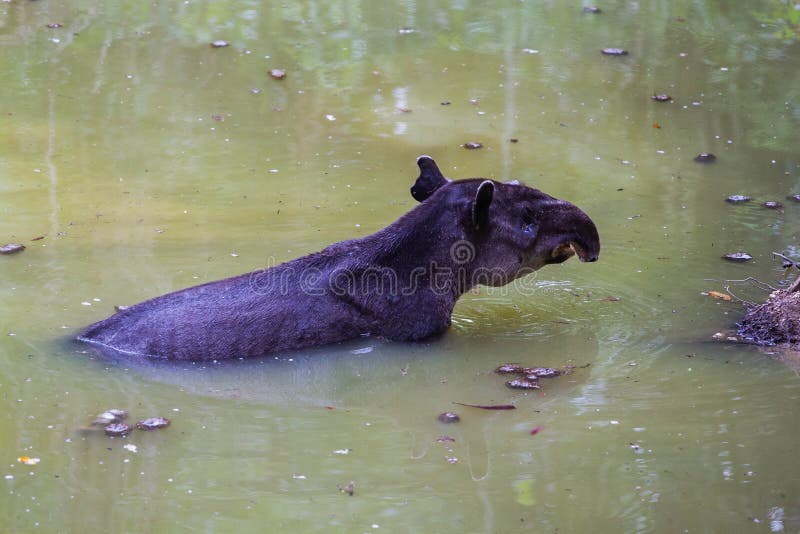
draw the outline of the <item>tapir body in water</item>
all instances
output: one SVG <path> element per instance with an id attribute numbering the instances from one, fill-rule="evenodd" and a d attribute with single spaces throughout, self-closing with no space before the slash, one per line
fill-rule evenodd
<path id="1" fill-rule="evenodd" d="M 503 183 L 481 178 L 452 181 L 443 176 L 432 158 L 422 155 L 417 162 L 421 172 L 410 192 L 420 204 L 382 230 L 362 238 L 333 244 L 321 251 L 266 269 L 177 291 L 134 305 L 85 329 L 77 339 L 118 353 L 173 360 L 205 360 L 250 357 L 343 341 L 365 335 L 373 335 L 396 341 L 416 341 L 439 335 L 448 329 L 456 299 L 476 285 L 502 286 L 548 264 L 561 263 L 575 254 L 584 262 L 596 262 L 601 245 L 594 222 L 575 205 L 517 183 Z"/>

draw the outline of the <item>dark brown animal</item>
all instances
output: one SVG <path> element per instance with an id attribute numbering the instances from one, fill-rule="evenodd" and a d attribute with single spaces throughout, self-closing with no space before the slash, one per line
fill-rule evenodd
<path id="1" fill-rule="evenodd" d="M 446 180 L 432 158 L 422 155 L 417 161 L 421 173 L 410 193 L 420 204 L 381 231 L 362 238 L 333 244 L 323 250 L 271 268 L 185 289 L 139 303 L 85 329 L 77 339 L 120 353 L 176 360 L 204 360 L 249 357 L 342 341 L 370 334 L 397 341 L 416 341 L 443 333 L 450 324 L 451 312 L 459 296 L 477 284 L 502 286 L 545 265 L 562 262 L 576 253 L 582 262 L 596 262 L 601 246 L 593 220 L 574 205 L 518 183 L 502 183 L 486 179 Z"/>

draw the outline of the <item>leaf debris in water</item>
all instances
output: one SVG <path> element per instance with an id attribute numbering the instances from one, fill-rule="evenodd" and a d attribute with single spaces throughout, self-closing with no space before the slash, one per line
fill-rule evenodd
<path id="1" fill-rule="evenodd" d="M 340 492 L 348 494 L 349 496 L 353 496 L 354 494 L 354 482 L 352 481 L 347 484 L 348 485 L 342 486 L 341 484 L 337 484 L 337 488 Z"/>

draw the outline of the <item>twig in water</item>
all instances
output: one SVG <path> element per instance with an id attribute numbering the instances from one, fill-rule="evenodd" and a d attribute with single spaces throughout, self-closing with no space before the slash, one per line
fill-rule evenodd
<path id="1" fill-rule="evenodd" d="M 737 296 L 730 290 L 730 286 L 724 286 L 724 288 L 729 295 L 735 300 L 749 307 L 756 305 L 752 302 L 743 299 Z"/>
<path id="2" fill-rule="evenodd" d="M 488 410 L 512 410 L 517 408 L 513 405 L 484 405 L 478 404 L 464 403 L 452 401 L 454 405 L 455 404 L 463 406 L 481 409 Z"/>
<path id="3" fill-rule="evenodd" d="M 784 266 L 785 268 L 789 268 L 793 266 L 798 268 L 799 270 L 800 268 L 800 264 L 797 262 L 780 253 L 774 252 L 772 252 L 773 256 L 776 256 L 784 260 Z"/>
<path id="4" fill-rule="evenodd" d="M 791 293 L 799 290 L 800 288 L 800 276 L 798 276 L 798 277 L 787 289 L 787 293 Z"/>
<path id="5" fill-rule="evenodd" d="M 756 285 L 761 289 L 768 291 L 775 291 L 779 289 L 770 285 L 755 278 L 751 277 L 748 277 L 744 279 L 726 279 L 721 281 L 729 284 L 734 283 L 741 284 L 750 282 Z M 720 282 L 720 280 L 714 279 L 704 279 L 704 281 L 709 281 Z"/>

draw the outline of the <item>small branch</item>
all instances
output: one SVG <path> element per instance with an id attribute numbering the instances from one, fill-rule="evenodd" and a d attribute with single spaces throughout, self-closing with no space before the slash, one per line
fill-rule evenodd
<path id="1" fill-rule="evenodd" d="M 798 268 L 799 269 L 800 269 L 800 265 L 799 263 L 784 255 L 776 252 L 772 252 L 773 256 L 776 256 L 784 260 L 784 265 L 785 267 L 789 267 L 793 266 Z M 786 266 L 787 262 L 790 265 Z"/>
<path id="2" fill-rule="evenodd" d="M 750 282 L 756 285 L 761 289 L 766 290 L 775 291 L 779 289 L 770 285 L 755 278 L 751 277 L 748 277 L 744 279 L 727 279 L 720 281 L 727 283 L 734 283 L 741 284 L 745 283 Z M 704 281 L 709 281 L 718 282 L 721 280 L 713 279 L 704 279 Z"/>
<path id="3" fill-rule="evenodd" d="M 749 307 L 751 307 L 755 305 L 754 303 L 743 299 L 737 296 L 730 290 L 730 286 L 724 286 L 724 288 L 729 295 L 735 300 Z"/>
<path id="4" fill-rule="evenodd" d="M 798 276 L 798 277 L 787 289 L 787 293 L 791 293 L 799 290 L 800 288 L 800 276 Z"/>

